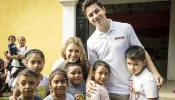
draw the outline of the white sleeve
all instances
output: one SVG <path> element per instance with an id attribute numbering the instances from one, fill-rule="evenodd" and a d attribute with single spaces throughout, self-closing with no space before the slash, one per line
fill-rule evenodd
<path id="1" fill-rule="evenodd" d="M 102 91 L 98 91 L 98 94 L 96 91 L 96 94 L 91 94 L 91 97 L 86 96 L 86 100 L 101 100 L 99 93 L 100 92 Z"/>
<path id="2" fill-rule="evenodd" d="M 97 88 L 97 90 L 95 94 L 91 94 L 91 97 L 86 97 L 87 99 L 85 100 L 108 100 L 110 99 L 106 99 L 106 95 L 108 94 L 105 94 L 105 91 L 103 87 L 97 84 L 96 90 Z"/>
<path id="3" fill-rule="evenodd" d="M 64 59 L 63 58 L 59 58 L 54 64 L 52 67 L 52 71 L 53 71 L 63 66 Z"/>
<path id="4" fill-rule="evenodd" d="M 159 97 L 157 85 L 155 81 L 148 81 L 144 83 L 143 86 L 144 91 L 146 96 L 146 98 L 158 98 Z"/>
<path id="5" fill-rule="evenodd" d="M 30 49 L 27 45 L 26 50 L 25 54 L 26 53 L 27 53 Z"/>
<path id="6" fill-rule="evenodd" d="M 17 83 L 17 78 L 15 78 L 15 80 L 13 82 L 11 86 L 14 88 L 17 88 L 15 89 L 19 90 L 19 88 L 16 83 Z"/>
<path id="7" fill-rule="evenodd" d="M 107 90 L 101 90 L 101 97 L 102 95 L 101 100 L 110 100 L 109 96 L 109 92 L 108 94 Z"/>
<path id="8" fill-rule="evenodd" d="M 88 59 L 89 61 L 91 66 L 95 65 L 94 64 L 98 59 L 98 57 L 96 51 L 94 50 L 93 49 L 90 43 L 88 41 L 87 43 L 87 47 Z"/>
<path id="9" fill-rule="evenodd" d="M 128 24 L 129 26 L 127 30 L 128 30 L 128 34 L 127 32 L 128 36 L 127 34 L 128 38 L 129 44 L 131 46 L 135 45 L 142 46 L 143 47 L 141 43 L 136 35 L 136 34 L 133 28 L 130 24 Z"/>

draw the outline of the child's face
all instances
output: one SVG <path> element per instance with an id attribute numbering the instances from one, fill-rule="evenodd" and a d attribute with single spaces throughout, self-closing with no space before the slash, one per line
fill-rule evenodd
<path id="1" fill-rule="evenodd" d="M 94 78 L 97 83 L 103 85 L 106 80 L 108 80 L 109 76 L 109 72 L 108 68 L 107 68 L 103 66 L 99 66 L 94 73 L 94 70 L 92 74 Z"/>
<path id="2" fill-rule="evenodd" d="M 39 74 L 41 74 L 39 73 L 43 70 L 44 64 L 45 64 L 43 60 L 40 56 L 39 54 L 32 54 L 29 56 L 32 56 L 28 59 L 27 63 L 27 67 L 34 70 Z"/>
<path id="3" fill-rule="evenodd" d="M 31 96 L 33 96 L 33 94 L 35 91 L 38 85 L 38 83 L 37 78 L 36 78 L 33 76 L 29 76 L 21 75 L 18 80 L 17 84 L 19 87 L 21 94 L 22 95 L 26 97 Z"/>
<path id="4" fill-rule="evenodd" d="M 145 64 L 146 64 L 146 60 L 143 61 L 139 60 L 132 60 L 127 58 L 127 62 L 128 70 L 132 73 L 130 74 L 139 75 L 141 73 L 144 68 Z"/>
<path id="5" fill-rule="evenodd" d="M 22 37 L 21 36 L 18 40 L 19 44 L 21 45 L 25 45 L 25 41 L 26 42 L 24 38 Z"/>
<path id="6" fill-rule="evenodd" d="M 81 83 L 83 79 L 83 75 L 82 68 L 79 66 L 72 66 L 68 68 L 68 73 L 67 74 L 68 80 L 69 80 L 71 84 L 75 85 L 79 85 Z"/>
<path id="7" fill-rule="evenodd" d="M 70 43 L 67 47 L 65 52 L 66 58 L 68 62 L 75 62 L 79 60 L 80 56 L 80 47 L 74 44 L 75 43 Z"/>
<path id="8" fill-rule="evenodd" d="M 14 44 L 16 42 L 16 38 L 11 38 L 10 37 L 9 42 Z"/>
<path id="9" fill-rule="evenodd" d="M 53 91 L 54 93 L 58 95 L 63 94 L 64 94 L 67 87 L 67 79 L 62 75 L 55 75 L 51 81 L 50 86 L 50 87 Z"/>

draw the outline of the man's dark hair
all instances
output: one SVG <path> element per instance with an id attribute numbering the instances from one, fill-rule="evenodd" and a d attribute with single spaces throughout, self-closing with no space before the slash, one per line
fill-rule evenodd
<path id="1" fill-rule="evenodd" d="M 146 59 L 145 54 L 145 52 L 143 48 L 139 46 L 132 46 L 126 51 L 125 56 L 127 58 L 133 60 L 139 60 L 144 61 Z"/>
<path id="2" fill-rule="evenodd" d="M 101 8 L 103 8 L 103 6 L 100 0 L 84 0 L 84 2 L 82 4 L 82 12 L 83 12 L 85 17 L 87 17 L 86 12 L 86 8 L 92 5 L 92 4 L 96 4 Z"/>

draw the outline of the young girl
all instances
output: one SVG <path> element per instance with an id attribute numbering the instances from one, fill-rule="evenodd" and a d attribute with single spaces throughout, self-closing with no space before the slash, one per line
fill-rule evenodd
<path id="1" fill-rule="evenodd" d="M 65 70 L 65 67 L 68 62 L 75 63 L 73 62 L 81 63 L 81 64 L 83 67 L 83 75 L 85 80 L 86 80 L 88 73 L 89 67 L 89 63 L 87 59 L 86 53 L 84 49 L 83 43 L 82 42 L 79 38 L 75 37 L 70 37 L 65 43 L 62 49 L 61 55 L 62 53 L 62 58 L 58 59 L 54 64 L 52 68 L 52 71 L 56 69 L 61 69 Z"/>
<path id="2" fill-rule="evenodd" d="M 72 94 L 75 98 L 77 100 L 86 100 L 85 91 L 86 90 L 85 87 L 86 82 L 85 81 L 83 78 L 83 76 L 82 65 L 78 63 L 68 63 L 66 66 L 67 71 L 68 83 L 68 87 L 66 91 L 68 93 Z"/>
<path id="3" fill-rule="evenodd" d="M 97 84 L 96 86 L 98 87 L 96 88 L 97 90 L 96 94 L 91 94 L 91 97 L 87 96 L 86 99 L 87 100 L 110 100 L 108 92 L 105 86 L 104 87 L 104 82 L 108 80 L 110 72 L 110 68 L 109 64 L 105 63 L 107 62 L 102 61 L 99 61 L 95 62 L 95 63 L 93 67 L 92 74 L 93 77 L 92 78 Z"/>
<path id="4" fill-rule="evenodd" d="M 50 75 L 49 80 L 49 82 L 50 80 L 49 85 L 52 90 L 52 93 L 48 96 L 45 98 L 43 99 L 46 100 L 74 100 L 74 98 L 71 94 L 65 93 L 66 87 L 67 89 L 68 79 L 65 71 L 57 69 L 58 70 L 54 70 Z"/>
<path id="5" fill-rule="evenodd" d="M 30 51 L 26 53 L 25 57 L 26 61 L 26 67 L 32 69 L 36 71 L 38 75 L 38 79 L 40 83 L 39 84 L 35 93 L 33 93 L 41 98 L 43 98 L 47 96 L 47 92 L 49 91 L 49 87 L 48 83 L 49 81 L 48 77 L 42 74 L 41 75 L 41 71 L 42 71 L 45 64 L 45 60 L 44 55 L 41 51 L 36 49 L 34 49 L 30 50 Z M 13 96 L 15 96 L 15 97 L 20 95 L 19 89 L 16 84 L 16 80 L 17 82 L 16 78 L 15 81 L 14 81 L 12 86 L 16 88 L 13 89 Z"/>

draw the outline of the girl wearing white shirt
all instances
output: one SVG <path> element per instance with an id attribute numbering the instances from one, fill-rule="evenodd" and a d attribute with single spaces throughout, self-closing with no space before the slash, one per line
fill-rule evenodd
<path id="1" fill-rule="evenodd" d="M 107 90 L 105 86 L 104 85 L 105 81 L 107 81 L 109 77 L 110 72 L 110 68 L 109 64 L 105 63 L 107 62 L 102 61 L 98 60 L 100 61 L 96 61 L 93 67 L 92 72 L 92 77 L 93 75 L 92 80 L 93 80 L 95 81 L 97 88 L 96 87 L 97 91 L 95 94 L 91 94 L 91 97 L 87 96 L 86 95 L 86 100 L 110 100 L 108 91 Z"/>
<path id="2" fill-rule="evenodd" d="M 57 69 L 53 71 L 52 71 L 51 75 L 50 73 L 49 82 L 50 80 L 49 85 L 52 90 L 52 93 L 48 96 L 45 98 L 43 99 L 46 100 L 75 100 L 73 96 L 71 94 L 65 93 L 66 87 L 67 89 L 68 81 L 68 80 L 66 72 L 62 70 L 58 69 Z"/>

